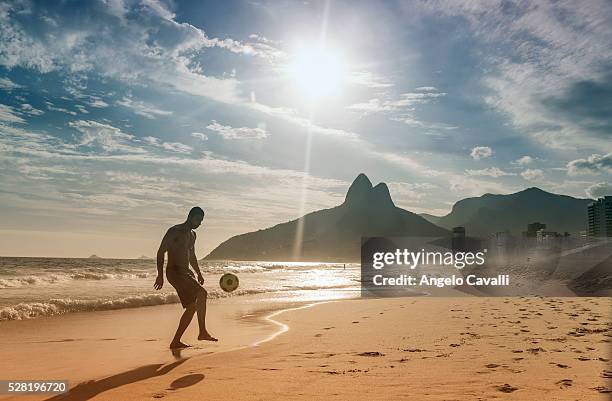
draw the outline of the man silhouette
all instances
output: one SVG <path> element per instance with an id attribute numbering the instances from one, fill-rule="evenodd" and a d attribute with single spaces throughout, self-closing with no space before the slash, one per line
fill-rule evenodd
<path id="1" fill-rule="evenodd" d="M 154 286 L 155 290 L 160 290 L 164 285 L 163 270 L 165 253 L 168 252 L 168 261 L 166 269 L 166 276 L 171 285 L 175 288 L 181 303 L 185 310 L 181 316 L 177 330 L 170 345 L 171 349 L 190 347 L 180 341 L 183 334 L 197 310 L 199 329 L 198 340 L 219 341 L 208 333 L 205 322 L 206 310 L 207 292 L 202 286 L 204 279 L 200 271 L 194 249 L 196 237 L 194 230 L 200 226 L 205 214 L 202 208 L 196 206 L 190 210 L 186 221 L 170 228 L 164 236 L 157 253 L 157 266 L 158 274 Z M 197 274 L 197 282 L 193 273 L 189 268 L 190 264 Z"/>

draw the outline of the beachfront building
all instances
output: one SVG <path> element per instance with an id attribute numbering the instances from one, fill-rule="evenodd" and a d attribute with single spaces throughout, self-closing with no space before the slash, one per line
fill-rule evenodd
<path id="1" fill-rule="evenodd" d="M 612 196 L 606 196 L 595 201 L 588 205 L 588 228 L 587 232 L 590 237 L 612 237 Z"/>

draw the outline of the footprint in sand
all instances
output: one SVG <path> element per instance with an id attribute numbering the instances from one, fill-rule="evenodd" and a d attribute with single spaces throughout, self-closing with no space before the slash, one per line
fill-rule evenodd
<path id="1" fill-rule="evenodd" d="M 612 390 L 604 386 L 599 386 L 592 389 L 595 390 L 601 393 L 612 393 Z"/>
<path id="2" fill-rule="evenodd" d="M 526 350 L 529 352 L 529 353 L 537 355 L 538 354 L 541 352 L 546 352 L 546 350 L 540 347 L 536 348 L 531 348 Z"/>
<path id="3" fill-rule="evenodd" d="M 368 352 L 364 352 L 356 354 L 359 356 L 370 357 L 380 357 L 384 356 L 384 354 L 380 352 L 376 351 L 370 351 Z"/>
<path id="4" fill-rule="evenodd" d="M 322 328 L 325 330 L 329 330 L 335 328 L 333 325 L 332 327 L 328 327 Z"/>
<path id="5" fill-rule="evenodd" d="M 166 394 L 162 392 L 158 393 L 155 393 L 151 396 L 154 398 L 162 398 L 166 396 Z"/>
<path id="6" fill-rule="evenodd" d="M 497 390 L 501 392 L 507 393 L 511 393 L 519 389 L 516 387 L 514 387 L 506 383 L 500 386 L 496 386 Z"/>
<path id="7" fill-rule="evenodd" d="M 494 363 L 490 363 L 484 366 L 490 369 L 493 369 L 499 367 L 500 365 Z"/>
<path id="8" fill-rule="evenodd" d="M 563 379 L 555 383 L 561 387 L 559 388 L 562 388 L 569 387 L 573 385 L 573 381 L 570 379 Z"/>
<path id="9" fill-rule="evenodd" d="M 314 337 L 322 337 L 322 334 L 318 333 L 320 334 L 315 334 Z"/>
<path id="10" fill-rule="evenodd" d="M 357 324 L 361 322 L 358 321 L 352 321 L 353 324 Z"/>
<path id="11" fill-rule="evenodd" d="M 612 371 L 610 370 L 604 370 L 601 375 L 604 378 L 611 379 L 612 377 Z"/>

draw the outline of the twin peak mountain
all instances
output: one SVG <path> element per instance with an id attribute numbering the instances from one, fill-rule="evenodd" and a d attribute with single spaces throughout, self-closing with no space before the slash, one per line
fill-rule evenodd
<path id="1" fill-rule="evenodd" d="M 435 225 L 418 215 L 395 206 L 385 183 L 380 183 L 374 186 L 365 174 L 359 174 L 349 188 L 344 202 L 338 206 L 309 213 L 300 218 L 265 229 L 232 237 L 215 248 L 205 259 L 212 260 L 257 260 L 280 261 L 298 260 L 307 261 L 355 261 L 360 259 L 361 237 L 382 236 L 386 237 L 399 236 L 419 236 L 436 237 L 449 235 L 448 230 Z M 298 231 L 302 232 L 301 238 Z"/>

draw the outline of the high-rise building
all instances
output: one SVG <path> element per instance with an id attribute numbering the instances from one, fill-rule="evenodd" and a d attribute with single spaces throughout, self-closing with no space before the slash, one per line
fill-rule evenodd
<path id="1" fill-rule="evenodd" d="M 587 232 L 590 237 L 612 237 L 612 196 L 606 196 L 595 201 L 588 205 L 588 227 Z"/>

